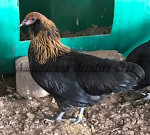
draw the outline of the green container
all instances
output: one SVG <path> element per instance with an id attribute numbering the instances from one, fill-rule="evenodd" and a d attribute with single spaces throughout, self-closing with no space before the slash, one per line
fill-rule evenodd
<path id="1" fill-rule="evenodd" d="M 1 34 L 0 39 L 0 73 L 13 73 L 14 71 L 14 60 L 16 56 L 15 55 L 16 51 L 17 51 L 16 47 L 20 44 L 19 39 L 20 41 L 19 34 L 19 4 L 17 0 L 0 0 L 0 34 Z"/>
<path id="2" fill-rule="evenodd" d="M 62 42 L 66 45 L 77 50 L 91 51 L 95 50 L 106 49 L 104 50 L 113 49 L 117 50 L 126 56 L 137 46 L 149 40 L 150 38 L 150 1 L 148 0 L 93 0 L 54 0 L 31 0 L 25 0 L 27 1 L 20 0 L 20 4 L 17 0 L 1 0 L 0 5 L 0 21 L 1 27 L 0 32 L 2 36 L 0 38 L 0 73 L 14 73 L 14 60 L 21 56 L 27 55 L 28 46 L 30 42 L 28 41 L 24 41 L 20 42 L 19 34 L 20 32 L 19 25 L 19 21 L 23 19 L 26 14 L 32 11 L 37 11 L 42 13 L 55 22 L 60 31 L 68 30 L 74 32 L 83 30 L 89 27 L 93 24 L 97 25 L 100 27 L 108 26 L 112 26 L 111 34 L 105 35 L 100 35 L 80 37 L 70 38 L 62 38 Z M 77 19 L 79 21 L 79 25 L 76 24 Z"/>

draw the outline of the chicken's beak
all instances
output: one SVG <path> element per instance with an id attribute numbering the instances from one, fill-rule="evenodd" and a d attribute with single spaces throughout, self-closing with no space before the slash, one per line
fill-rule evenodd
<path id="1" fill-rule="evenodd" d="M 27 22 L 25 18 L 21 23 L 20 26 L 21 27 L 27 24 L 25 23 Z"/>

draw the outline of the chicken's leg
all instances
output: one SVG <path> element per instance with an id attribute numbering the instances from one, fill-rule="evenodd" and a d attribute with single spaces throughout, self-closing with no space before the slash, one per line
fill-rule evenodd
<path id="1" fill-rule="evenodd" d="M 63 112 L 60 112 L 58 116 L 54 117 L 44 116 L 44 119 L 46 119 L 51 122 L 54 122 L 58 120 L 58 121 L 61 120 L 62 120 L 62 118 L 65 113 L 66 112 L 61 111 Z"/>
<path id="2" fill-rule="evenodd" d="M 138 102 L 144 100 L 150 100 L 150 93 L 145 93 L 147 94 L 144 93 L 140 93 L 144 95 L 145 96 L 135 101 Z"/>
<path id="3" fill-rule="evenodd" d="M 84 111 L 85 108 L 83 106 L 81 109 L 80 107 L 79 115 L 78 113 L 77 117 L 72 119 L 73 121 L 72 125 L 73 124 L 77 124 L 81 122 L 82 120 L 83 115 Z M 46 119 L 51 122 L 54 122 L 58 120 L 64 120 L 62 118 L 65 113 L 66 112 L 60 112 L 58 116 L 56 117 L 54 117 L 44 116 L 44 119 Z"/>
<path id="4" fill-rule="evenodd" d="M 80 107 L 79 115 L 78 113 L 77 118 L 73 119 L 74 122 L 71 124 L 77 124 L 81 122 L 82 120 L 83 115 L 84 111 L 85 108 L 83 106 L 81 109 Z"/>

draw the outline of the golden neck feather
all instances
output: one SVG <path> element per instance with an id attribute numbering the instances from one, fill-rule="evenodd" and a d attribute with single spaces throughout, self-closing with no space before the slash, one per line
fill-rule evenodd
<path id="1" fill-rule="evenodd" d="M 51 36 L 47 33 L 49 32 L 43 31 L 39 31 L 39 32 L 36 36 L 35 38 L 33 34 L 32 36 L 31 34 L 32 38 L 30 46 L 30 49 L 32 49 L 32 52 L 33 50 L 37 61 L 41 64 L 45 64 L 48 60 L 49 59 L 53 59 L 54 61 L 58 58 L 57 57 L 70 52 L 70 48 L 67 47 L 62 44 L 60 40 L 60 36 L 58 35 L 57 36 L 51 35 Z M 58 34 L 59 34 L 60 33 L 55 33 Z"/>

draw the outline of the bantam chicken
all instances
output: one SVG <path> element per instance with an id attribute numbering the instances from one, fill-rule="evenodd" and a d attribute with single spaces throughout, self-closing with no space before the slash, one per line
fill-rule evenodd
<path id="1" fill-rule="evenodd" d="M 54 23 L 43 15 L 37 12 L 30 12 L 25 18 L 22 22 L 20 26 L 27 25 L 29 26 L 29 31 L 31 39 L 29 50 L 28 49 L 29 66 L 31 74 L 36 83 L 44 89 L 54 97 L 61 111 L 59 115 L 55 119 L 55 117 L 50 121 L 61 120 L 66 111 L 72 108 L 79 108 L 80 110 L 78 116 L 74 122 L 76 124 L 82 121 L 83 112 L 85 107 L 91 106 L 97 103 L 101 100 L 104 95 L 109 94 L 113 92 L 123 92 L 129 90 L 133 90 L 133 87 L 137 85 L 146 76 L 142 68 L 136 64 L 129 62 L 120 61 L 109 59 L 104 59 L 89 55 L 78 52 L 66 46 L 61 43 L 60 38 L 59 32 L 57 28 Z"/>
<path id="2" fill-rule="evenodd" d="M 145 76 L 144 80 L 143 80 L 134 88 L 136 89 L 145 88 L 143 87 L 150 86 L 150 41 L 148 41 L 148 42 L 141 45 L 137 47 L 130 53 L 126 59 L 127 62 L 133 62 L 139 65 L 143 68 L 145 72 Z"/>

